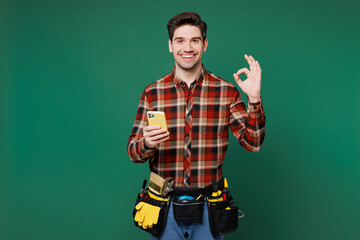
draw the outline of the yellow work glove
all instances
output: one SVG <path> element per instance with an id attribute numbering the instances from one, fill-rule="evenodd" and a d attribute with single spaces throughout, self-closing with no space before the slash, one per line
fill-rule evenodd
<path id="1" fill-rule="evenodd" d="M 152 226 L 156 224 L 157 224 L 160 210 L 160 207 L 154 206 L 144 202 L 141 202 L 137 204 L 135 208 L 137 211 L 134 219 L 136 223 L 137 221 L 138 223 L 138 225 L 143 227 L 145 229 L 154 227 Z"/>
<path id="2" fill-rule="evenodd" d="M 144 220 L 145 214 L 144 216 L 144 212 L 141 211 L 141 210 L 143 206 L 144 202 L 141 202 L 137 204 L 135 208 L 136 208 L 137 211 L 135 216 L 134 220 L 141 226 Z"/>

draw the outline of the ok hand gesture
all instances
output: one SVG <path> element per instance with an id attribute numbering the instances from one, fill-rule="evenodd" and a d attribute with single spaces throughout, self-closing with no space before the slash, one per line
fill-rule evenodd
<path id="1" fill-rule="evenodd" d="M 249 56 L 245 54 L 245 58 L 250 66 L 250 70 L 247 68 L 243 68 L 239 70 L 238 71 L 238 72 L 233 74 L 235 79 L 235 80 L 244 93 L 248 95 L 250 102 L 251 102 L 255 103 L 260 101 L 261 78 L 261 69 L 259 64 L 251 55 Z M 239 78 L 240 73 L 244 73 L 247 75 L 247 79 L 243 81 Z"/>

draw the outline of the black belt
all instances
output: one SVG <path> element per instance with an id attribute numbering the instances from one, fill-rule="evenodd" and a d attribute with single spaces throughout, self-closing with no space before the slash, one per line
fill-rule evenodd
<path id="1" fill-rule="evenodd" d="M 188 195 L 191 196 L 197 196 L 201 194 L 206 197 L 207 196 L 211 196 L 213 192 L 217 192 L 218 190 L 222 190 L 224 187 L 224 181 L 223 177 L 217 182 L 213 181 L 213 184 L 208 185 L 202 188 L 184 187 L 174 187 L 174 190 L 167 195 L 174 196 Z"/>

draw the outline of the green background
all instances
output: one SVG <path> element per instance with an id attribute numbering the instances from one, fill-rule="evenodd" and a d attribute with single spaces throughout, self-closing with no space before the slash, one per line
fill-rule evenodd
<path id="1" fill-rule="evenodd" d="M 133 226 L 131 214 L 136 195 L 141 188 L 142 180 L 149 175 L 148 164 L 133 164 L 126 154 L 126 145 L 134 120 L 140 96 L 145 86 L 171 71 L 175 60 L 168 51 L 166 23 L 173 15 L 185 11 L 198 11 L 208 26 L 209 45 L 203 60 L 205 67 L 219 76 L 235 84 L 232 74 L 247 64 L 242 55 L 251 53 L 260 63 L 263 71 L 262 82 L 262 96 L 267 118 L 266 138 L 260 153 L 249 153 L 240 146 L 232 135 L 224 167 L 224 175 L 228 178 L 230 189 L 245 217 L 239 221 L 237 232 L 226 235 L 225 239 L 267 240 L 340 239 L 360 239 L 360 164 L 359 89 L 360 71 L 359 22 L 357 1 L 264 1 L 151 1 L 139 0 L 132 3 L 128 1 L 28 1 L 1 1 L 0 10 L 0 216 L 0 240 L 127 239 L 148 239 L 149 235 Z"/>

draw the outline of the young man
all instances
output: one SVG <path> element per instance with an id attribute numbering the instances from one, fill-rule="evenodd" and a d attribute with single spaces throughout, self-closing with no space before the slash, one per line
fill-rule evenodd
<path id="1" fill-rule="evenodd" d="M 208 42 L 206 35 L 207 24 L 203 22 L 198 14 L 193 12 L 184 12 L 170 19 L 167 26 L 169 34 L 169 51 L 173 54 L 175 65 L 172 72 L 146 87 L 141 97 L 134 125 L 127 146 L 128 155 L 133 162 L 138 163 L 149 161 L 149 166 L 151 171 L 165 178 L 171 177 L 174 181 L 174 187 L 193 188 L 203 188 L 223 178 L 222 167 L 228 143 L 228 127 L 238 140 L 242 147 L 249 151 L 256 152 L 260 150 L 264 139 L 265 131 L 265 116 L 260 94 L 261 82 L 261 69 L 259 63 L 252 56 L 244 55 L 251 69 L 243 68 L 234 73 L 234 78 L 238 85 L 248 97 L 248 109 L 235 86 L 206 70 L 202 63 L 202 54 L 207 50 Z M 161 239 L 191 239 L 214 239 L 210 231 L 207 213 L 207 204 L 204 204 L 203 218 L 201 223 L 178 223 L 174 219 L 171 205 L 164 231 L 161 235 Z M 162 129 L 158 126 L 148 126 L 146 111 L 165 111 L 168 131 Z M 247 79 L 243 81 L 238 77 L 242 73 L 247 74 Z M 158 239 L 154 235 L 152 239 Z"/>

